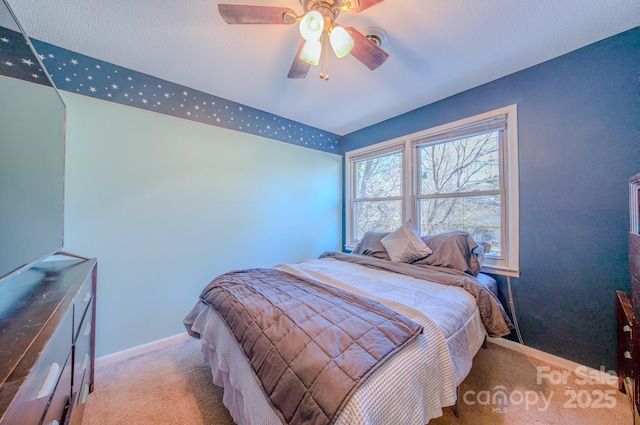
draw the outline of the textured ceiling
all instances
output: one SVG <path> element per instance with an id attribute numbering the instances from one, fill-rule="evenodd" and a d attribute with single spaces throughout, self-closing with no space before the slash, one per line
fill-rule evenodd
<path id="1" fill-rule="evenodd" d="M 293 81 L 286 76 L 301 39 L 297 27 L 282 25 L 229 25 L 223 22 L 217 11 L 217 3 L 285 6 L 302 12 L 299 0 L 189 0 L 120 0 L 98 1 L 76 0 L 7 0 L 30 36 L 63 48 L 237 102 L 324 130 L 343 135 L 553 58 L 640 25 L 640 2 L 633 0 L 387 0 L 359 14 L 342 13 L 336 21 L 343 26 L 353 26 L 363 32 L 367 27 L 380 27 L 388 33 L 389 40 L 384 48 L 391 57 L 379 68 L 372 72 L 350 55 L 340 60 L 331 54 L 328 61 L 329 81 L 318 79 L 319 67 L 312 67 L 306 79 Z"/>

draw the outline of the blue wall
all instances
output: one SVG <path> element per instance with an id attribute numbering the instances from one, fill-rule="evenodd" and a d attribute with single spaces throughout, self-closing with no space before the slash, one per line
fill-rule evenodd
<path id="1" fill-rule="evenodd" d="M 342 145 L 348 151 L 516 103 L 518 107 L 520 192 L 520 277 L 511 280 L 518 319 L 525 343 L 539 349 L 596 368 L 616 369 L 615 289 L 629 290 L 627 234 L 629 227 L 628 178 L 640 171 L 638 130 L 639 122 L 639 67 L 640 29 L 636 28 L 579 50 L 345 136 Z M 507 292 L 506 279 L 498 277 L 503 299 Z"/>

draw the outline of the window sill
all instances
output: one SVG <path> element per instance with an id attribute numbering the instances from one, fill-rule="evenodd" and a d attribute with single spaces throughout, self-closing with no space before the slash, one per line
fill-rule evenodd
<path id="1" fill-rule="evenodd" d="M 492 274 L 504 276 L 515 277 L 519 277 L 520 275 L 519 270 L 515 270 L 502 267 L 493 266 L 485 264 L 481 267 L 481 272 L 487 274 Z"/>

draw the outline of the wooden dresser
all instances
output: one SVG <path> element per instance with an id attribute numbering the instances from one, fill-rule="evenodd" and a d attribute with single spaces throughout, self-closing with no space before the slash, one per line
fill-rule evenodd
<path id="1" fill-rule="evenodd" d="M 616 291 L 617 301 L 617 327 L 618 349 L 618 374 L 619 390 L 627 394 L 629 398 L 630 404 L 633 403 L 635 390 L 635 381 L 633 372 L 636 368 L 634 359 L 637 358 L 636 351 L 638 347 L 633 334 L 638 331 L 636 326 L 631 299 L 631 294 L 621 291 Z"/>
<path id="2" fill-rule="evenodd" d="M 623 373 L 623 385 L 629 385 L 630 389 L 624 388 L 625 392 L 630 396 L 631 404 L 633 409 L 634 421 L 634 425 L 640 425 L 640 234 L 629 231 L 629 254 L 631 281 L 631 315 L 633 334 L 631 341 L 631 356 L 627 358 L 626 350 L 620 354 L 622 347 L 619 339 L 619 376 Z M 631 370 L 624 369 L 620 370 L 621 362 L 623 367 L 629 366 Z"/>
<path id="3" fill-rule="evenodd" d="M 635 425 L 640 425 L 640 173 L 629 179 L 630 211 L 630 229 L 628 237 L 629 266 L 631 286 L 631 293 L 617 292 L 618 348 L 618 366 L 619 388 L 628 395 L 632 409 Z"/>
<path id="4" fill-rule="evenodd" d="M 85 401 L 93 388 L 94 379 L 95 323 L 97 264 L 96 259 L 85 259 L 57 256 L 60 260 L 44 261 L 0 285 L 0 425 L 48 425 L 81 424 Z"/>

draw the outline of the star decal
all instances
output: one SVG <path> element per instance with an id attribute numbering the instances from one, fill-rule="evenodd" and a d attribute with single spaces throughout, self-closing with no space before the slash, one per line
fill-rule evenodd
<path id="1" fill-rule="evenodd" d="M 91 97 L 219 127 L 231 129 L 303 146 L 310 145 L 315 149 L 336 153 L 340 150 L 339 136 L 244 105 L 155 77 L 92 58 L 33 39 L 32 43 L 38 53 L 33 53 L 21 34 L 0 26 L 0 73 L 37 84 L 49 84 L 41 65 L 46 61 L 50 76 L 58 89 Z"/>

